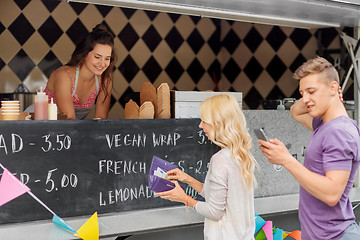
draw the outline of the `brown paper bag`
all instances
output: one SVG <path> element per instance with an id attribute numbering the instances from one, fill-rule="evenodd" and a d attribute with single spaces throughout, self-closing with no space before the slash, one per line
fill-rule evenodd
<path id="1" fill-rule="evenodd" d="M 170 92 L 169 85 L 166 83 L 162 83 L 157 89 L 157 101 L 155 109 L 156 110 L 155 117 L 160 119 L 169 118 L 171 117 L 170 100 Z"/>
<path id="2" fill-rule="evenodd" d="M 157 100 L 156 90 L 154 86 L 149 82 L 144 82 L 141 87 L 140 92 L 140 106 L 146 102 L 147 101 L 151 102 L 153 105 L 155 109 L 156 107 L 156 98 Z"/>
<path id="3" fill-rule="evenodd" d="M 154 110 L 154 106 L 152 102 L 148 101 L 145 101 L 141 106 L 139 112 L 139 119 L 153 119 L 155 111 Z"/>
<path id="4" fill-rule="evenodd" d="M 127 104 L 126 102 L 124 113 L 125 111 L 125 119 L 138 119 L 139 117 L 139 106 L 132 100 L 130 100 Z"/>

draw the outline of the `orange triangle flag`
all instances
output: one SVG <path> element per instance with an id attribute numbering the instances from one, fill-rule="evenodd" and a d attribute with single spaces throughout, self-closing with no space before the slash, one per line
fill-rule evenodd
<path id="1" fill-rule="evenodd" d="M 84 240 L 98 240 L 99 238 L 99 232 L 98 219 L 97 212 L 96 212 L 77 230 L 77 234 L 73 235 L 76 237 L 78 237 Z"/>
<path id="2" fill-rule="evenodd" d="M 297 230 L 294 231 L 290 233 L 289 232 L 289 236 L 290 236 L 296 239 L 297 240 L 301 240 L 301 231 Z"/>
<path id="3" fill-rule="evenodd" d="M 24 184 L 19 180 L 19 179 L 12 175 L 12 173 L 5 168 L 4 169 L 0 182 L 0 206 L 1 206 L 14 199 L 30 190 L 31 189 Z"/>

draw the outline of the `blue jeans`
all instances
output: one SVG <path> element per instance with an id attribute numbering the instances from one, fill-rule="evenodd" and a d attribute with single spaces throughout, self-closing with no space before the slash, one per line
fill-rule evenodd
<path id="1" fill-rule="evenodd" d="M 360 229 L 358 225 L 354 222 L 346 229 L 344 234 L 343 234 L 339 240 L 351 240 L 360 239 Z"/>

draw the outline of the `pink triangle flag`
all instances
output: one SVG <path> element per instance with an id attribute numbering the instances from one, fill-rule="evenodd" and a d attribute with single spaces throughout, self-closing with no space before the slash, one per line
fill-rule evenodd
<path id="1" fill-rule="evenodd" d="M 273 232 L 272 221 L 266 221 L 266 222 L 262 228 L 266 236 L 267 240 L 273 240 Z"/>
<path id="2" fill-rule="evenodd" d="M 30 190 L 31 189 L 24 184 L 19 180 L 19 179 L 12 175 L 12 173 L 5 168 L 4 169 L 0 182 L 0 206 L 1 206 L 14 199 Z"/>

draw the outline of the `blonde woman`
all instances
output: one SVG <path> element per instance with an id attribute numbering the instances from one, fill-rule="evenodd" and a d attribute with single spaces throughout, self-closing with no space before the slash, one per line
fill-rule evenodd
<path id="1" fill-rule="evenodd" d="M 211 158 L 209 167 L 204 184 L 178 169 L 171 170 L 167 172 L 170 179 L 174 179 L 188 184 L 205 198 L 205 202 L 198 201 L 187 195 L 175 180 L 175 189 L 166 192 L 156 193 L 162 198 L 183 203 L 187 206 L 193 207 L 197 212 L 205 217 L 204 230 L 204 240 L 226 240 L 230 239 L 234 240 L 238 239 L 245 240 L 254 239 L 255 226 L 254 197 L 254 186 L 256 182 L 254 174 L 254 170 L 256 163 L 254 158 L 250 152 L 251 144 L 251 138 L 247 130 L 245 118 L 239 107 L 237 100 L 231 95 L 223 94 L 225 95 L 217 95 L 205 100 L 201 105 L 201 122 L 199 126 L 213 143 L 221 147 L 221 150 L 214 154 Z"/>

